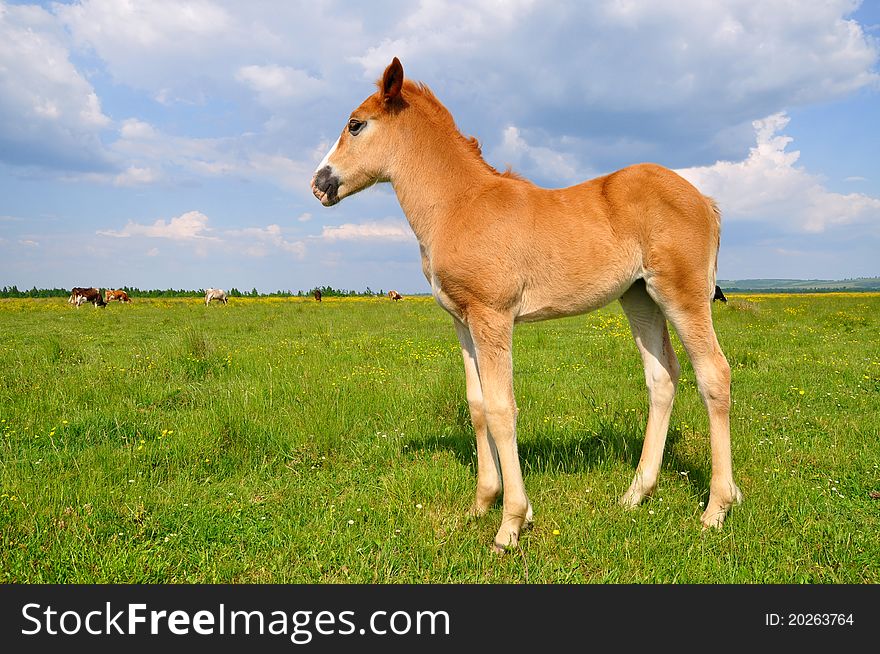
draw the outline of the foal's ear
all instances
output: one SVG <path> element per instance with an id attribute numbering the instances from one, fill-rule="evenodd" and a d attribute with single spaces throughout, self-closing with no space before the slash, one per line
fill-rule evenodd
<path id="1" fill-rule="evenodd" d="M 391 101 L 399 95 L 403 84 L 403 68 L 398 58 L 396 56 L 386 69 L 383 75 L 381 88 L 383 93 L 383 99 L 387 102 Z"/>

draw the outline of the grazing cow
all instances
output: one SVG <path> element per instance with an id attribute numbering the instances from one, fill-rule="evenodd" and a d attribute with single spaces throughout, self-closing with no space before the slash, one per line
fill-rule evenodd
<path id="1" fill-rule="evenodd" d="M 395 290 L 390 290 L 388 294 L 389 298 L 390 298 L 395 301 L 401 300 L 402 298 L 401 294 Z"/>
<path id="2" fill-rule="evenodd" d="M 517 546 L 521 529 L 532 522 L 533 512 L 523 482 L 517 444 L 517 415 L 513 379 L 513 333 L 515 324 L 587 313 L 619 299 L 642 359 L 648 391 L 649 407 L 643 449 L 631 484 L 619 501 L 625 508 L 635 507 L 656 490 L 680 368 L 669 334 L 667 320 L 672 324 L 691 362 L 708 417 L 712 464 L 708 498 L 700 520 L 705 527 L 721 527 L 729 510 L 743 498 L 733 476 L 730 435 L 730 368 L 714 332 L 710 300 L 716 281 L 721 215 L 716 203 L 675 172 L 656 164 L 639 164 L 565 188 L 544 189 L 518 175 L 495 170 L 482 158 L 477 140 L 460 134 L 451 114 L 427 87 L 404 79 L 403 68 L 396 56 L 378 81 L 378 90 L 351 112 L 341 135 L 315 170 L 311 185 L 315 197 L 329 207 L 379 182 L 390 182 L 420 246 L 423 271 L 439 305 L 451 315 L 461 347 L 466 379 L 466 396 L 476 434 L 477 484 L 470 516 L 484 516 L 503 492 L 502 520 L 493 543 L 497 551 Z M 478 75 L 470 75 L 476 90 L 481 89 Z"/>
<path id="3" fill-rule="evenodd" d="M 712 301 L 719 300 L 723 303 L 727 303 L 727 299 L 718 285 L 716 285 Z"/>
<path id="4" fill-rule="evenodd" d="M 206 289 L 205 302 L 207 307 L 212 300 L 217 300 L 221 302 L 225 305 L 229 301 L 226 293 L 223 289 L 211 288 Z"/>
<path id="5" fill-rule="evenodd" d="M 105 301 L 108 303 L 112 301 L 117 301 L 130 304 L 131 300 L 125 291 L 121 290 L 116 290 L 108 289 L 105 294 Z"/>
<path id="6" fill-rule="evenodd" d="M 322 293 L 319 288 L 318 290 L 317 287 L 313 292 L 314 297 L 316 301 L 321 302 L 322 300 Z"/>
<path id="7" fill-rule="evenodd" d="M 77 300 L 81 292 L 87 290 L 83 287 L 73 287 L 71 291 L 71 295 L 69 296 L 68 303 L 76 305 L 77 304 Z"/>
<path id="8" fill-rule="evenodd" d="M 78 308 L 85 303 L 92 303 L 96 307 L 105 307 L 106 303 L 99 289 L 92 287 L 88 288 L 80 287 L 74 287 L 68 302 L 73 304 Z"/>

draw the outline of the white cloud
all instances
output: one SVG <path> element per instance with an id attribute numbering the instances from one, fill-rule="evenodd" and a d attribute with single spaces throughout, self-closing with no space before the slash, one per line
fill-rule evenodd
<path id="1" fill-rule="evenodd" d="M 323 93 L 324 82 L 310 76 L 305 72 L 289 66 L 269 65 L 263 66 L 250 65 L 240 67 L 234 77 L 239 81 L 246 84 L 256 92 L 260 102 L 270 107 L 281 104 L 286 105 L 296 102 L 311 99 Z"/>
<path id="2" fill-rule="evenodd" d="M 241 174 L 255 179 L 266 180 L 271 180 L 286 189 L 298 191 L 307 197 L 312 195 L 309 185 L 314 167 L 305 161 L 295 159 L 282 154 L 261 152 L 255 148 L 251 152 L 246 151 L 246 158 L 239 162 L 239 170 Z"/>
<path id="3" fill-rule="evenodd" d="M 250 256 L 260 257 L 268 255 L 272 247 L 292 254 L 300 260 L 306 255 L 306 248 L 304 242 L 288 240 L 284 237 L 282 228 L 276 224 L 272 224 L 265 227 L 253 227 L 235 230 L 228 230 L 224 231 L 224 237 L 228 237 L 228 244 L 237 243 L 243 246 L 243 251 Z"/>
<path id="4" fill-rule="evenodd" d="M 199 69 L 210 78 L 218 74 L 217 63 L 228 61 L 229 55 L 223 55 L 224 46 L 229 46 L 228 34 L 243 32 L 233 16 L 219 4 L 208 0 L 188 0 L 184 2 L 161 0 L 119 2 L 115 0 L 83 0 L 74 4 L 54 5 L 54 11 L 80 47 L 92 50 L 100 57 L 116 80 L 135 88 L 159 92 L 171 82 L 174 88 L 165 90 L 170 95 L 178 94 L 185 99 L 196 98 L 202 89 L 191 82 L 199 77 Z"/>
<path id="5" fill-rule="evenodd" d="M 232 25 L 232 19 L 223 8 L 208 0 L 188 0 L 184 3 L 173 0 L 151 0 L 147 2 L 120 2 L 113 0 L 84 0 L 77 3 L 58 8 L 58 14 L 64 17 L 69 27 L 79 33 L 81 38 L 94 44 L 111 43 L 121 46 L 125 44 L 134 49 L 138 48 L 157 49 L 185 46 L 201 38 L 211 38 L 226 31 Z M 103 29 L 108 26 L 113 26 L 114 34 L 104 34 Z"/>
<path id="6" fill-rule="evenodd" d="M 508 2 L 499 2 L 492 0 L 426 0 L 419 3 L 411 13 L 404 15 L 392 31 L 396 36 L 385 38 L 377 45 L 371 47 L 363 54 L 351 57 L 363 67 L 365 77 L 372 80 L 378 77 L 394 56 L 407 60 L 426 59 L 430 56 L 465 51 L 476 51 L 484 48 L 486 39 L 494 41 L 498 34 L 508 33 L 531 15 L 531 10 L 541 3 L 534 0 L 515 0 Z"/>
<path id="7" fill-rule="evenodd" d="M 51 14 L 36 6 L 17 6 L 0 3 L 0 159 L 16 164 L 82 169 L 107 168 L 109 161 L 98 136 L 110 123 L 92 86 L 70 61 L 66 37 Z"/>
<path id="8" fill-rule="evenodd" d="M 18 241 L 20 244 L 29 247 L 38 247 L 39 243 L 38 242 L 31 239 L 23 239 Z"/>
<path id="9" fill-rule="evenodd" d="M 104 181 L 110 181 L 117 185 L 147 184 L 166 181 L 172 177 L 180 178 L 179 171 L 203 177 L 233 177 L 261 181 L 270 181 L 286 189 L 298 191 L 305 197 L 312 196 L 308 184 L 314 165 L 308 160 L 299 161 L 280 153 L 267 150 L 278 147 L 253 135 L 221 138 L 200 138 L 177 136 L 163 132 L 154 126 L 138 119 L 129 119 L 122 123 L 118 139 L 109 145 L 109 149 L 119 158 L 131 162 L 129 168 L 119 175 L 103 177 Z"/>
<path id="10" fill-rule="evenodd" d="M 131 166 L 123 172 L 115 176 L 113 184 L 117 186 L 128 186 L 145 185 L 154 183 L 161 179 L 162 174 L 150 168 L 134 166 Z"/>
<path id="11" fill-rule="evenodd" d="M 153 126 L 145 122 L 135 118 L 131 118 L 123 121 L 118 133 L 122 139 L 133 141 L 147 141 L 162 137 Z"/>
<path id="12" fill-rule="evenodd" d="M 368 41 L 359 12 L 342 11 L 332 3 L 271 2 L 244 3 L 233 0 L 82 0 L 72 5 L 55 5 L 54 10 L 79 47 L 95 52 L 117 84 L 146 91 L 161 104 L 206 104 L 214 98 L 239 99 L 241 82 L 257 85 L 262 100 L 272 100 L 298 93 L 297 83 L 317 84 L 320 80 L 311 73 L 333 71 L 344 58 L 343 50 L 363 48 Z"/>
<path id="13" fill-rule="evenodd" d="M 756 143 L 745 160 L 737 162 L 719 161 L 710 166 L 681 169 L 676 171 L 690 181 L 702 192 L 715 198 L 726 218 L 734 220 L 763 220 L 774 219 L 780 222 L 782 227 L 810 232 L 822 232 L 834 225 L 842 225 L 864 220 L 880 220 L 880 199 L 859 193 L 842 194 L 827 190 L 823 178 L 795 165 L 800 157 L 800 152 L 786 150 L 793 138 L 779 134 L 789 123 L 789 117 L 782 112 L 753 122 Z"/>
<path id="14" fill-rule="evenodd" d="M 121 230 L 97 230 L 97 235 L 118 238 L 132 238 L 163 239 L 193 245 L 195 254 L 205 258 L 209 253 L 208 246 L 212 249 L 230 253 L 238 252 L 255 257 L 263 257 L 274 251 L 280 251 L 292 254 L 298 259 L 304 258 L 306 251 L 305 243 L 300 240 L 293 240 L 286 237 L 281 226 L 274 224 L 263 227 L 251 227 L 236 229 L 217 229 L 209 226 L 209 217 L 198 211 L 191 211 L 169 220 L 159 219 L 151 224 L 142 224 L 129 220 Z M 146 252 L 147 256 L 153 257 L 159 255 L 159 248 L 153 247 Z"/>
<path id="15" fill-rule="evenodd" d="M 198 211 L 190 211 L 167 221 L 160 219 L 149 225 L 129 221 L 121 231 L 107 230 L 100 230 L 96 232 L 98 235 L 122 238 L 141 236 L 152 238 L 160 238 L 178 241 L 211 240 L 217 240 L 216 236 L 210 235 L 211 229 L 208 225 L 208 216 Z"/>
<path id="16" fill-rule="evenodd" d="M 530 145 L 525 139 L 520 129 L 514 125 L 509 125 L 503 131 L 501 144 L 492 153 L 492 159 L 504 166 L 509 166 L 516 171 L 526 175 L 538 175 L 544 178 L 558 181 L 558 186 L 583 181 L 593 174 L 579 165 L 574 155 L 543 146 Z"/>
<path id="17" fill-rule="evenodd" d="M 347 223 L 337 226 L 325 226 L 322 231 L 321 238 L 328 241 L 346 240 L 344 241 L 363 240 L 406 241 L 416 239 L 408 224 L 404 221 L 392 219 L 377 221 L 357 224 Z"/>

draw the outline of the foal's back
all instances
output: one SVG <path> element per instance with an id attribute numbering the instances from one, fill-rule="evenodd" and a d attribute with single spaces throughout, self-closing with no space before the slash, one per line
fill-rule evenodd
<path id="1" fill-rule="evenodd" d="M 640 164 L 563 189 L 544 189 L 518 177 L 490 176 L 477 186 L 473 201 L 450 217 L 451 228 L 436 251 L 443 254 L 433 262 L 434 272 L 446 292 L 461 296 L 456 304 L 493 303 L 498 311 L 514 310 L 518 321 L 532 321 L 581 313 L 596 309 L 618 298 L 640 277 L 666 288 L 680 288 L 682 297 L 690 293 L 708 302 L 714 282 L 715 261 L 719 240 L 719 220 L 712 201 L 673 171 L 655 164 Z"/>

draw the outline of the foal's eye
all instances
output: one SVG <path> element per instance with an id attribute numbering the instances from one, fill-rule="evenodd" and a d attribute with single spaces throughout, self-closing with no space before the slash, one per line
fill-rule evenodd
<path id="1" fill-rule="evenodd" d="M 363 129 L 367 122 L 354 119 L 351 119 L 348 124 L 349 133 L 355 136 Z"/>

